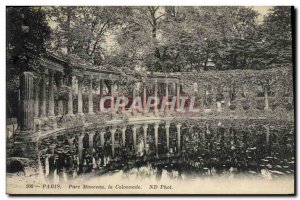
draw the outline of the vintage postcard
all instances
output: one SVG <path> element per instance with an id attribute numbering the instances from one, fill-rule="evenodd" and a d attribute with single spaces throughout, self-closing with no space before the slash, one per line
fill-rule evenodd
<path id="1" fill-rule="evenodd" d="M 154 195 L 221 195 L 248 194 L 295 195 L 295 124 L 293 36 L 294 7 L 218 6 L 64 6 L 28 7 L 6 6 L 6 190 L 8 194 L 41 194 Z"/>

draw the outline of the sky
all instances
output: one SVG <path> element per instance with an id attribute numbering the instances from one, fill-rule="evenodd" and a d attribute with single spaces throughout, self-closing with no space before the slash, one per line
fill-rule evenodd
<path id="1" fill-rule="evenodd" d="M 268 13 L 270 11 L 267 11 L 273 7 L 271 6 L 265 6 L 261 7 L 253 7 L 252 6 L 253 10 L 257 11 L 262 15 L 264 15 Z"/>

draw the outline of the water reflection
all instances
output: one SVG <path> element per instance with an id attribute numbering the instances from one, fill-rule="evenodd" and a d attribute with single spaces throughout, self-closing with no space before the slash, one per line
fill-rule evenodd
<path id="1" fill-rule="evenodd" d="M 294 174 L 294 133 L 292 127 L 274 127 L 266 132 L 265 127 L 258 126 L 256 127 L 238 128 L 212 127 L 183 126 L 180 140 L 182 141 L 180 152 L 177 147 L 176 130 L 175 126 L 170 126 L 169 150 L 166 143 L 165 125 L 159 126 L 158 145 L 158 157 L 156 154 L 156 150 L 154 142 L 154 131 L 153 127 L 149 127 L 146 140 L 145 141 L 142 129 L 137 131 L 137 147 L 135 150 L 132 140 L 132 136 L 130 128 L 126 136 L 126 143 L 122 144 L 119 132 L 115 134 L 114 155 L 112 157 L 111 134 L 108 132 L 101 136 L 97 131 L 93 136 L 93 143 L 91 144 L 91 137 L 87 131 L 82 138 L 75 131 L 73 140 L 63 135 L 43 140 L 40 145 L 41 153 L 40 157 L 42 170 L 46 178 L 53 182 L 72 179 L 85 174 L 92 174 L 99 176 L 109 173 L 121 170 L 125 176 L 129 176 L 134 175 L 143 178 L 150 177 L 154 177 L 159 180 L 165 177 L 177 180 L 185 178 L 224 176 L 230 179 L 243 175 L 259 177 L 267 179 L 271 179 Z M 82 147 L 79 147 L 78 142 L 81 138 L 83 140 Z M 101 137 L 105 138 L 101 143 Z"/>

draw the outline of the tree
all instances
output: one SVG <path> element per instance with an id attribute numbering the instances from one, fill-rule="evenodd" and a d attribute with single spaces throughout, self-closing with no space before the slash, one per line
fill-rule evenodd
<path id="1" fill-rule="evenodd" d="M 168 7 L 152 7 L 132 8 L 133 12 L 133 17 L 129 18 L 126 26 L 123 28 L 118 41 L 121 49 L 126 49 L 126 52 L 133 52 L 131 56 L 136 57 L 144 63 L 149 71 L 173 72 L 180 71 L 194 71 L 209 70 L 212 61 L 218 69 L 226 69 L 249 68 L 252 63 L 255 31 L 257 25 L 256 20 L 258 14 L 250 8 L 242 7 Z"/>
<path id="2" fill-rule="evenodd" d="M 53 33 L 52 46 L 54 51 L 59 52 L 71 61 L 77 59 L 95 65 L 109 65 L 121 67 L 131 67 L 140 66 L 149 71 L 171 72 L 190 71 L 240 69 L 258 69 L 277 66 L 291 61 L 291 35 L 290 12 L 289 8 L 275 7 L 261 25 L 258 19 L 259 14 L 250 7 L 199 7 L 149 6 L 147 7 L 53 7 L 50 11 L 49 17 L 57 23 Z M 114 49 L 107 50 L 105 46 L 109 43 L 108 39 L 115 38 Z"/>
<path id="3" fill-rule="evenodd" d="M 65 74 L 69 84 L 71 83 L 73 71 L 73 65 L 78 63 L 99 66 L 105 63 L 105 57 L 107 53 L 103 47 L 107 42 L 107 38 L 112 31 L 118 26 L 122 24 L 123 14 L 126 15 L 126 8 L 122 7 L 52 7 L 48 9 L 48 17 L 55 25 L 52 35 L 50 49 L 68 61 L 69 65 L 65 69 Z"/>
<path id="4" fill-rule="evenodd" d="M 291 13 L 291 7 L 274 7 L 271 11 L 265 18 L 263 23 L 260 29 L 260 47 L 261 51 L 260 54 L 256 54 L 258 59 L 260 59 L 261 63 L 261 69 L 276 67 L 280 67 L 285 65 L 283 64 L 292 64 L 292 36 Z"/>
<path id="5" fill-rule="evenodd" d="M 107 41 L 108 34 L 118 26 L 122 24 L 123 15 L 127 15 L 125 7 L 52 7 L 49 11 L 49 18 L 55 22 L 56 26 L 53 31 L 52 43 L 51 47 L 54 51 L 59 52 L 62 56 L 66 57 L 75 55 L 84 60 L 96 65 L 100 65 L 103 64 L 103 59 L 104 51 L 103 46 Z"/>
<path id="6" fill-rule="evenodd" d="M 145 61 L 148 56 L 150 56 L 152 61 L 159 58 L 158 40 L 157 33 L 163 16 L 162 11 L 160 7 L 149 7 L 127 7 L 130 11 L 131 15 L 126 16 L 124 19 L 124 23 L 117 34 L 117 43 L 119 47 L 116 52 L 116 56 L 114 56 L 119 62 L 117 63 L 124 63 L 125 65 L 133 67 L 137 65 L 145 65 Z"/>
<path id="7" fill-rule="evenodd" d="M 7 70 L 8 80 L 14 80 L 13 76 L 16 76 L 25 71 L 39 70 L 38 58 L 46 51 L 45 46 L 46 42 L 50 35 L 50 28 L 47 23 L 44 11 L 39 7 L 7 7 L 6 11 L 7 17 L 7 30 L 6 34 L 7 38 L 6 42 L 7 60 Z"/>

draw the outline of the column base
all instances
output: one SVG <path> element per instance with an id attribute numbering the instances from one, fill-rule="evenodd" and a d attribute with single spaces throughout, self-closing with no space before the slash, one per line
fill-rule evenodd
<path id="1" fill-rule="evenodd" d="M 204 113 L 209 113 L 213 110 L 211 109 L 204 109 L 204 111 L 203 109 Z"/>
<path id="2" fill-rule="evenodd" d="M 82 112 L 80 113 L 76 113 L 76 116 L 82 116 L 86 115 Z"/>
<path id="3" fill-rule="evenodd" d="M 167 116 L 171 116 L 171 112 L 169 111 L 166 112 L 165 110 L 164 115 Z"/>
<path id="4" fill-rule="evenodd" d="M 83 122 L 85 122 L 86 118 L 86 115 L 83 113 L 76 113 L 76 115 L 75 115 L 77 119 L 79 119 Z"/>
<path id="5" fill-rule="evenodd" d="M 34 132 L 38 132 L 41 128 L 41 122 L 40 118 L 36 117 L 34 119 Z"/>
<path id="6" fill-rule="evenodd" d="M 75 114 L 67 114 L 63 116 L 70 117 L 75 117 Z"/>
<path id="7" fill-rule="evenodd" d="M 47 121 L 48 119 L 48 117 L 46 116 L 41 116 L 39 119 L 42 121 Z"/>
<path id="8" fill-rule="evenodd" d="M 62 117 L 62 122 L 63 124 L 67 122 L 69 122 L 75 119 L 76 118 L 74 114 L 67 114 Z"/>
<path id="9" fill-rule="evenodd" d="M 7 156 L 8 158 L 13 157 L 17 157 L 21 159 L 27 159 L 29 162 L 27 166 L 23 166 L 26 167 L 32 167 L 37 169 L 38 163 L 37 161 L 38 157 L 38 150 L 37 141 L 33 138 L 31 137 L 34 132 L 32 131 L 21 131 L 16 135 L 15 140 L 13 144 L 13 148 L 12 149 L 8 149 L 7 154 Z"/>
<path id="10" fill-rule="evenodd" d="M 133 115 L 131 116 L 136 116 L 137 115 L 137 111 L 133 111 L 131 114 Z"/>
<path id="11" fill-rule="evenodd" d="M 56 116 L 52 115 L 54 116 L 50 116 L 48 117 L 49 125 L 53 130 L 57 129 L 57 125 Z"/>

